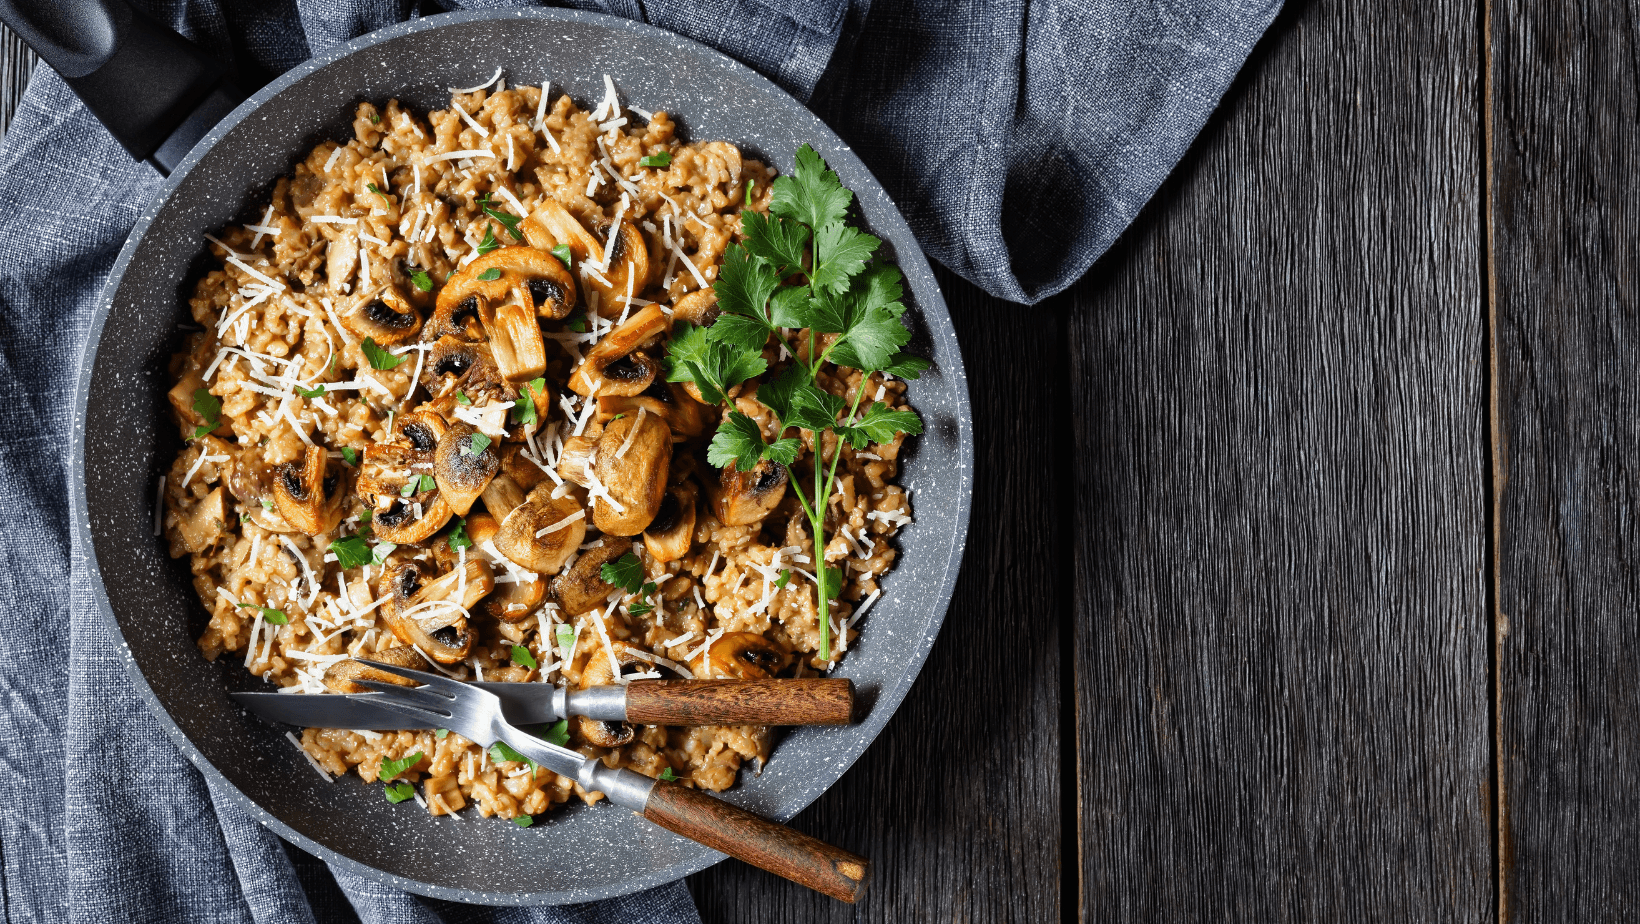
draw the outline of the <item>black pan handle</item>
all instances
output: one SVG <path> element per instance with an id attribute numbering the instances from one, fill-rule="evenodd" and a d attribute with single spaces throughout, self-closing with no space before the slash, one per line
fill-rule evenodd
<path id="1" fill-rule="evenodd" d="M 124 0 L 0 0 L 0 19 L 56 71 L 135 159 L 146 159 L 167 175 L 208 130 L 244 98 L 227 78 L 227 68 L 219 56 L 215 56 L 133 8 Z"/>

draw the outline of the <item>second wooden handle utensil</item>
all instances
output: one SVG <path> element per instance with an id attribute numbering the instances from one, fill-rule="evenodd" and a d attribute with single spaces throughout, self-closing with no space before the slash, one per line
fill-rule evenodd
<path id="1" fill-rule="evenodd" d="M 771 725 L 847 725 L 853 714 L 853 682 L 839 678 L 809 678 L 753 681 L 711 680 L 677 681 L 639 681 L 626 686 L 626 720 L 637 724 L 678 726 L 748 724 Z"/>

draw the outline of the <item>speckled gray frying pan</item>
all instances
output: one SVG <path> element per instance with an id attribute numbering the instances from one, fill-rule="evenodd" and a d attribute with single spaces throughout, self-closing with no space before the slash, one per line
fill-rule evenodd
<path id="1" fill-rule="evenodd" d="M 674 113 L 692 139 L 727 139 L 789 172 L 797 146 L 810 142 L 856 192 L 863 217 L 908 278 L 915 351 L 935 364 L 908 394 L 928 428 L 904 456 L 903 484 L 912 490 L 916 523 L 901 532 L 899 561 L 838 673 L 855 680 L 870 711 L 855 727 L 797 729 L 783 739 L 760 777 L 745 773 L 728 800 L 784 822 L 813 801 L 857 759 L 901 703 L 932 646 L 952 593 L 968 524 L 973 460 L 970 410 L 959 346 L 935 280 L 904 219 L 855 155 L 823 124 L 769 81 L 715 51 L 663 31 L 618 19 L 570 11 L 529 10 L 444 15 L 401 24 L 347 44 L 294 69 L 235 109 L 185 157 L 140 219 L 116 263 L 81 364 L 73 449 L 75 529 L 94 553 L 98 609 L 128 645 L 130 675 L 182 752 L 265 825 L 318 856 L 391 885 L 432 896 L 478 903 L 569 903 L 618 895 L 680 878 L 723 857 L 615 807 L 573 807 L 547 815 L 529 830 L 489 820 L 433 819 L 414 805 L 388 806 L 379 788 L 350 777 L 327 783 L 306 764 L 284 732 L 237 709 L 227 692 L 262 687 L 230 656 L 208 664 L 194 645 L 206 618 L 181 564 L 170 560 L 153 530 L 156 481 L 179 448 L 165 399 L 167 358 L 178 346 L 184 294 L 203 255 L 203 233 L 252 216 L 258 198 L 319 139 L 349 137 L 350 112 L 358 100 L 397 98 L 423 110 L 448 105 L 447 87 L 478 84 L 501 65 L 512 84 L 547 80 L 585 105 L 601 97 L 606 72 L 633 105 Z"/>

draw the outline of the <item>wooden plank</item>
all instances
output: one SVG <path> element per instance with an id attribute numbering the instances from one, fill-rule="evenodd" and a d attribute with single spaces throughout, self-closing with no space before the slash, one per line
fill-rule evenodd
<path id="1" fill-rule="evenodd" d="M 1077 495 L 1077 673 L 1084 921 L 1482 921 L 1493 917 L 1486 538 L 1478 22 L 1473 4 L 1359 4 L 1326 0 L 1287 6 L 1189 157 L 1079 296 L 1071 325 L 1077 454 L 1086 461 Z"/>
<path id="2" fill-rule="evenodd" d="M 25 89 L 37 59 L 31 50 L 12 32 L 0 25 L 0 138 L 4 135 Z"/>
<path id="3" fill-rule="evenodd" d="M 1491 4 L 1489 184 L 1493 256 L 1497 479 L 1500 483 L 1498 576 L 1501 776 L 1503 783 L 1505 920 L 1521 922 L 1632 919 L 1640 906 L 1640 637 L 1633 628 L 1640 605 L 1640 468 L 1627 460 L 1640 444 L 1636 372 L 1640 355 L 1636 283 L 1640 275 L 1640 152 L 1637 32 L 1633 6 L 1499 0 Z"/>
<path id="4" fill-rule="evenodd" d="M 793 823 L 796 828 L 871 858 L 876 880 L 856 910 L 730 860 L 689 880 L 703 919 L 710 924 L 961 921 L 977 924 L 1037 924 L 1060 920 L 1061 797 L 1061 626 L 1070 606 L 1069 505 L 1072 476 L 1066 403 L 1063 303 L 1030 309 L 993 300 L 967 283 L 942 271 L 941 284 L 955 318 L 969 375 L 976 430 L 975 504 L 963 569 L 942 633 L 915 687 L 880 737 L 843 779 Z"/>

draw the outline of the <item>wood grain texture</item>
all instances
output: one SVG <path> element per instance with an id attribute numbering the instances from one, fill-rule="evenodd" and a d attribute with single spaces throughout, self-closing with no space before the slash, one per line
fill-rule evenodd
<path id="1" fill-rule="evenodd" d="M 1076 587 L 1083 919 L 1090 921 L 1481 921 L 1493 917 L 1488 685 L 1490 638 L 1485 589 L 1486 536 L 1478 21 L 1473 5 L 1289 3 L 1188 158 L 1080 294 L 1072 319 L 1073 413 L 1079 462 Z"/>
<path id="2" fill-rule="evenodd" d="M 1065 410 L 1068 376 L 1063 331 L 1065 299 L 1035 309 L 1003 303 L 942 270 L 939 277 L 963 345 L 976 426 L 976 474 L 973 516 L 964 564 L 943 630 L 918 681 L 884 732 L 841 781 L 793 821 L 793 827 L 872 858 L 876 879 L 860 905 L 848 908 L 730 860 L 690 878 L 691 889 L 706 924 L 963 921 L 972 924 L 1041 924 L 1060 920 L 1062 834 L 1061 774 L 1061 627 L 1069 621 L 1071 449 Z"/>
<path id="3" fill-rule="evenodd" d="M 640 681 L 627 685 L 627 720 L 641 724 L 676 725 L 719 725 L 752 724 L 781 726 L 850 724 L 854 710 L 853 681 L 843 678 L 805 678 L 755 681 L 714 680 Z"/>
<path id="4" fill-rule="evenodd" d="M 819 893 L 850 904 L 857 902 L 870 882 L 870 861 L 701 792 L 675 783 L 656 782 L 643 814 L 646 819 L 681 835 Z"/>
<path id="5" fill-rule="evenodd" d="M 37 59 L 33 52 L 12 32 L 0 25 L 0 138 L 4 135 L 25 90 Z"/>
<path id="6" fill-rule="evenodd" d="M 1640 635 L 1640 469 L 1630 457 L 1640 445 L 1640 296 L 1640 98 L 1636 4 L 1570 4 L 1529 0 L 1494 0 L 1491 4 L 1491 221 L 1494 274 L 1496 433 L 1501 493 L 1498 568 L 1501 775 L 1503 779 L 1505 919 L 1515 922 L 1625 920 L 1640 914 Z"/>

